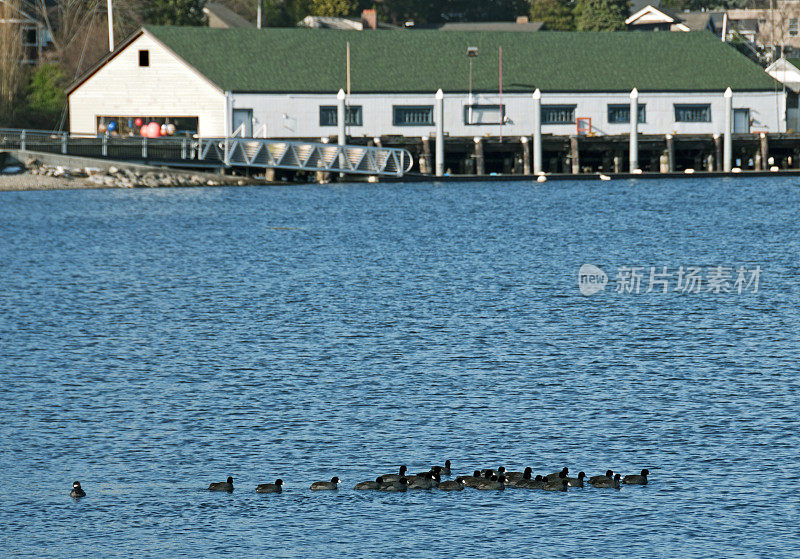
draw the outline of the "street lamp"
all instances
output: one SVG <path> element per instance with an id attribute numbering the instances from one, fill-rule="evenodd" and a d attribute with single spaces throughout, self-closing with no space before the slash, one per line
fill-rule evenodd
<path id="1" fill-rule="evenodd" d="M 472 106 L 474 102 L 473 94 L 472 90 L 473 86 L 473 59 L 478 56 L 478 46 L 468 46 L 466 54 L 469 62 L 469 83 L 468 106 L 468 124 L 472 124 Z"/>

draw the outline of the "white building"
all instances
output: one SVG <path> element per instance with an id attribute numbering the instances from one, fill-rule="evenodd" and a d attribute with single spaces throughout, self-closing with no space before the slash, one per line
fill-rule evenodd
<path id="1" fill-rule="evenodd" d="M 442 32 L 397 30 L 377 33 L 296 29 L 216 29 L 185 27 L 145 27 L 69 88 L 71 132 L 93 134 L 113 120 L 119 134 L 137 134 L 137 121 L 175 124 L 178 132 L 211 137 L 238 134 L 280 138 L 317 138 L 337 135 L 336 93 L 349 88 L 347 133 L 351 138 L 392 136 L 419 137 L 434 135 L 434 92 L 441 87 L 445 93 L 444 128 L 449 137 L 527 136 L 534 127 L 531 93 L 538 88 L 542 91 L 542 133 L 574 136 L 579 130 L 596 135 L 628 134 L 630 91 L 635 87 L 640 91 L 640 134 L 712 134 L 724 131 L 724 89 L 733 88 L 735 132 L 785 132 L 785 95 L 781 87 L 757 65 L 709 33 Z M 478 47 L 478 57 L 468 59 L 466 47 Z"/>

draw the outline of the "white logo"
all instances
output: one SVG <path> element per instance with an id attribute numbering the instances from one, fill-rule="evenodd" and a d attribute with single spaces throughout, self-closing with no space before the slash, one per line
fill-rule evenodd
<path id="1" fill-rule="evenodd" d="M 580 292 L 586 296 L 594 294 L 605 289 L 608 282 L 608 277 L 602 270 L 595 266 L 590 264 L 584 264 L 579 268 L 578 279 L 578 284 Z"/>

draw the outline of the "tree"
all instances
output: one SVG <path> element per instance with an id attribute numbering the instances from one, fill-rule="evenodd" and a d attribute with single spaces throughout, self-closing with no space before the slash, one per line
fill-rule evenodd
<path id="1" fill-rule="evenodd" d="M 205 25 L 206 21 L 203 11 L 205 0 L 150 0 L 145 6 L 142 13 L 145 23 L 160 25 L 177 25 L 200 26 Z"/>
<path id="2" fill-rule="evenodd" d="M 577 0 L 576 5 L 576 26 L 579 31 L 620 31 L 626 29 L 625 20 L 628 14 L 628 0 Z"/>
<path id="3" fill-rule="evenodd" d="M 19 18 L 20 0 L 10 0 L 0 3 L 0 27 L 0 123 L 12 122 L 17 104 L 17 99 L 24 82 L 24 73 L 22 67 L 22 45 L 20 40 L 21 32 L 21 26 L 16 22 Z"/>
<path id="4" fill-rule="evenodd" d="M 355 0 L 311 0 L 310 10 L 311 9 L 310 15 L 336 17 L 346 16 L 350 14 L 355 10 L 356 6 Z"/>
<path id="5" fill-rule="evenodd" d="M 572 10 L 566 0 L 533 0 L 530 15 L 531 21 L 539 21 L 544 22 L 547 29 L 550 30 L 567 31 L 575 29 L 575 23 Z"/>
<path id="6" fill-rule="evenodd" d="M 53 129 L 57 127 L 60 115 L 66 106 L 67 100 L 65 89 L 69 81 L 68 75 L 60 65 L 55 63 L 41 64 L 31 75 L 27 90 L 27 120 L 33 125 L 39 128 Z"/>

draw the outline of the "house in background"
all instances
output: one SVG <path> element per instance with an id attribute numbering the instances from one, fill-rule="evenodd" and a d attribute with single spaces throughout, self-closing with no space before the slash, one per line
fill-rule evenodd
<path id="1" fill-rule="evenodd" d="M 208 22 L 208 26 L 214 28 L 238 29 L 247 28 L 252 28 L 256 27 L 255 25 L 224 5 L 214 2 L 207 2 L 203 8 L 203 12 L 206 16 Z"/>
<path id="2" fill-rule="evenodd" d="M 10 29 L 12 33 L 18 34 L 20 44 L 21 64 L 26 65 L 34 65 L 41 61 L 43 51 L 52 41 L 46 26 L 36 15 L 37 11 L 36 6 L 29 1 L 17 2 L 10 2 L 6 0 L 0 0 L 0 28 L 0 32 L 6 32 Z"/>
<path id="3" fill-rule="evenodd" d="M 372 9 L 364 9 L 360 20 L 341 17 L 315 16 L 310 15 L 306 17 L 297 24 L 298 27 L 304 27 L 313 29 L 354 30 L 379 30 L 400 29 L 400 27 L 384 23 L 379 21 L 376 10 Z"/>
<path id="4" fill-rule="evenodd" d="M 625 22 L 629 30 L 634 31 L 678 31 L 682 32 L 697 31 L 708 31 L 720 37 L 723 17 L 723 12 L 687 12 L 675 13 L 663 8 L 648 4 L 629 16 Z"/>
<path id="5" fill-rule="evenodd" d="M 800 131 L 800 58 L 780 58 L 767 67 L 766 72 L 774 78 L 784 86 L 786 91 L 786 109 L 787 131 Z"/>

